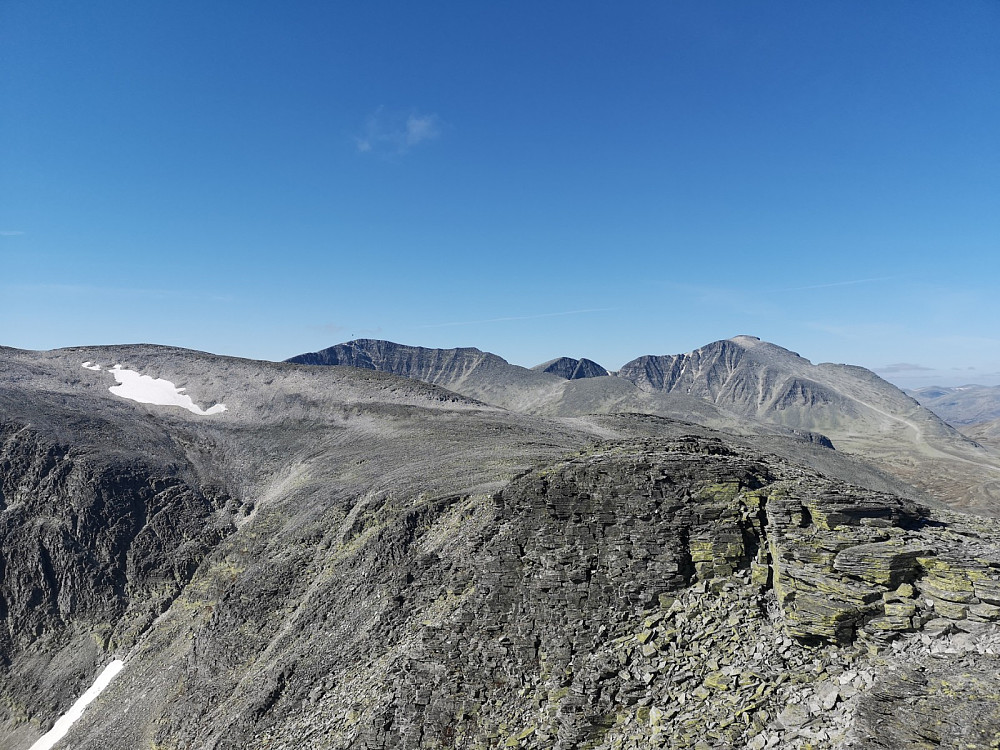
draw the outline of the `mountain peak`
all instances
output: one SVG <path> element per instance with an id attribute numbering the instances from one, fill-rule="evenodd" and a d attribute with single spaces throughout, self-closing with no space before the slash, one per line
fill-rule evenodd
<path id="1" fill-rule="evenodd" d="M 577 359 L 562 357 L 534 366 L 531 370 L 553 374 L 568 380 L 572 380 L 584 378 L 608 376 L 609 372 L 604 367 L 593 361 L 585 358 Z"/>

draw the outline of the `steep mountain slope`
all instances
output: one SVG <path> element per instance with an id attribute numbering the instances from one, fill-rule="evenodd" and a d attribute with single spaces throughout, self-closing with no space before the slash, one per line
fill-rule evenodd
<path id="1" fill-rule="evenodd" d="M 269 576 L 298 561 L 294 552 L 301 536 L 315 533 L 315 514 L 342 518 L 361 497 L 379 506 L 389 497 L 433 496 L 444 487 L 454 493 L 491 492 L 505 477 L 544 456 L 558 454 L 583 441 L 580 430 L 561 424 L 547 427 L 424 384 L 366 371 L 314 370 L 241 361 L 158 347 L 117 347 L 39 353 L 0 351 L 0 521 L 3 525 L 0 612 L 8 624 L 0 643 L 8 670 L 0 685 L 5 711 L 0 746 L 17 747 L 17 738 L 32 730 L 24 719 L 49 721 L 91 671 L 98 652 L 129 650 L 186 586 L 208 550 L 244 523 L 262 516 L 276 522 L 275 544 L 290 543 L 265 563 Z M 227 412 L 201 417 L 179 408 L 140 404 L 108 392 L 117 382 L 107 368 L 116 364 L 181 385 L 202 405 L 225 401 Z M 103 367 L 100 372 L 81 367 L 84 361 Z"/>
<path id="2" fill-rule="evenodd" d="M 346 365 L 389 373 L 442 386 L 458 393 L 493 404 L 522 411 L 529 411 L 557 399 L 564 388 L 565 380 L 560 376 L 511 365 L 499 356 L 471 348 L 441 349 L 407 346 L 385 341 L 362 339 L 334 346 L 319 352 L 300 355 L 286 360 L 291 363 L 315 365 Z"/>
<path id="3" fill-rule="evenodd" d="M 1000 456 L 970 441 L 901 391 L 864 368 L 826 363 L 815 365 L 794 353 L 751 336 L 741 336 L 717 342 L 687 354 L 642 357 L 623 366 L 618 374 L 648 391 L 695 395 L 723 409 L 750 418 L 822 433 L 831 438 L 838 449 L 872 458 L 891 471 L 956 506 L 996 513 L 1000 510 Z"/>
<path id="4" fill-rule="evenodd" d="M 694 395 L 745 416 L 818 431 L 846 440 L 859 433 L 879 433 L 890 430 L 903 421 L 919 422 L 921 431 L 942 435 L 954 434 L 937 419 L 896 388 L 864 368 L 829 364 L 814 365 L 793 352 L 749 336 L 740 336 L 732 339 L 715 342 L 687 354 L 641 357 L 622 366 L 618 375 L 649 391 L 681 392 Z"/>
<path id="5" fill-rule="evenodd" d="M 971 425 L 1000 419 L 1000 386 L 967 385 L 955 387 L 929 387 L 905 391 L 906 393 L 949 423 L 956 426 Z"/>
<path id="6" fill-rule="evenodd" d="M 868 737 L 873 722 L 897 732 L 896 748 L 915 732 L 939 732 L 943 744 L 991 740 L 1000 638 L 1000 529 L 995 522 L 924 509 L 904 485 L 828 448 L 785 436 L 731 437 L 657 417 L 625 415 L 554 419 L 507 412 L 423 383 L 367 370 L 258 363 L 160 347 L 112 347 L 40 352 L 0 351 L 3 433 L 0 471 L 5 529 L 0 584 L 7 640 L 0 641 L 0 747 L 26 748 L 114 656 L 126 665 L 59 747 L 94 749 L 545 747 L 763 746 L 882 748 Z M 212 415 L 139 402 L 112 393 L 115 365 L 183 387 L 198 407 L 226 405 Z M 900 692 L 896 668 L 929 674 L 919 705 Z M 939 724 L 943 715 L 956 721 L 962 732 Z M 865 488 L 830 476 L 856 476 Z"/>

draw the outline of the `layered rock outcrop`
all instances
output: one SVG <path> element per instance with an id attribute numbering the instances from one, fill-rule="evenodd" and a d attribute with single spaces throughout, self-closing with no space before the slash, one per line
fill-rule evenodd
<path id="1" fill-rule="evenodd" d="M 880 653 L 961 627 L 983 628 L 1000 646 L 1000 633 L 985 606 L 1000 578 L 997 526 L 936 519 L 910 501 L 830 481 L 806 471 L 733 450 L 720 441 L 693 439 L 610 446 L 526 474 L 494 497 L 495 518 L 466 549 L 467 557 L 438 557 L 419 577 L 429 585 L 424 604 L 413 602 L 423 625 L 412 633 L 405 655 L 380 648 L 371 654 L 386 692 L 370 691 L 360 703 L 352 689 L 324 693 L 324 711 L 343 719 L 325 722 L 332 747 L 693 748 L 831 747 L 848 741 L 854 717 L 887 665 Z M 962 536 L 978 544 L 975 564 L 959 562 Z M 304 719 L 292 736 L 306 744 L 317 729 Z M 945 603 L 968 596 L 964 611 Z"/>

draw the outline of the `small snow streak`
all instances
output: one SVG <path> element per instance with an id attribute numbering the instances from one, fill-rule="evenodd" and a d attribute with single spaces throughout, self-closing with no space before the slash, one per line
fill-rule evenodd
<path id="1" fill-rule="evenodd" d="M 65 714 L 58 719 L 52 729 L 35 742 L 29 750 L 49 750 L 65 736 L 70 728 L 82 715 L 86 707 L 103 692 L 124 665 L 123 660 L 114 660 L 100 673 L 93 684 L 73 705 Z"/>

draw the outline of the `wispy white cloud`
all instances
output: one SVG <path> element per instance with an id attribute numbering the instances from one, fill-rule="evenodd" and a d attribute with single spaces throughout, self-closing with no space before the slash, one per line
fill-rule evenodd
<path id="1" fill-rule="evenodd" d="M 444 128 L 444 122 L 437 114 L 414 111 L 406 112 L 393 112 L 380 107 L 366 119 L 361 134 L 355 137 L 355 144 L 359 152 L 387 155 L 402 155 L 417 145 L 440 137 Z"/>
<path id="2" fill-rule="evenodd" d="M 822 322 L 814 322 L 806 321 L 802 324 L 807 328 L 829 334 L 842 339 L 867 342 L 901 337 L 905 329 L 899 324 L 884 322 L 876 322 L 845 324 L 833 324 Z"/>
<path id="3" fill-rule="evenodd" d="M 456 326 L 527 320 L 601 312 L 612 311 L 618 308 L 608 307 L 610 308 L 595 308 L 528 315 L 522 316 L 507 316 L 488 319 L 469 321 L 460 321 L 432 324 L 426 324 L 418 326 L 420 328 L 432 328 Z"/>
<path id="4" fill-rule="evenodd" d="M 844 281 L 792 287 L 774 290 L 780 292 L 798 291 L 854 285 L 873 283 L 893 280 L 900 277 L 891 276 L 889 277 L 883 277 L 860 279 Z"/>
<path id="5" fill-rule="evenodd" d="M 407 146 L 412 146 L 424 141 L 436 138 L 441 134 L 441 125 L 439 119 L 436 115 L 420 115 L 412 114 L 407 117 L 406 124 L 406 142 Z"/>
<path id="6" fill-rule="evenodd" d="M 19 230 L 0 230 L 0 236 L 4 236 L 8 237 L 13 236 L 18 236 L 25 235 L 26 232 Z"/>
<path id="7" fill-rule="evenodd" d="M 715 310 L 726 310 L 739 315 L 742 320 L 751 317 L 757 319 L 783 317 L 787 314 L 780 305 L 780 298 L 760 294 L 760 290 L 750 287 L 732 287 L 701 284 L 683 283 L 674 281 L 656 280 L 651 283 L 657 288 L 669 291 L 674 299 L 684 298 L 689 305 L 706 307 Z"/>

